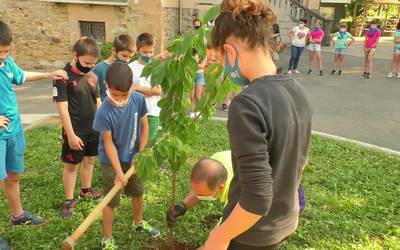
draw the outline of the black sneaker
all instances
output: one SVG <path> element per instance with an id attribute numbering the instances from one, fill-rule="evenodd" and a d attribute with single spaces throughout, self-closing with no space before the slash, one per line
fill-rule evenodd
<path id="1" fill-rule="evenodd" d="M 227 104 L 223 103 L 225 104 L 222 104 L 222 108 L 224 112 L 228 112 L 229 108 Z"/>
<path id="2" fill-rule="evenodd" d="M 367 79 L 371 78 L 371 77 L 370 73 L 366 73 L 365 78 L 369 78 Z"/>
<path id="3" fill-rule="evenodd" d="M 16 218 L 12 217 L 11 216 L 11 221 L 13 225 L 42 225 L 47 223 L 47 220 L 36 216 L 32 214 L 29 212 L 24 211 L 24 213 L 20 216 Z"/>
<path id="4" fill-rule="evenodd" d="M 76 205 L 76 204 L 75 200 L 65 200 L 63 204 L 63 208 L 60 214 L 61 218 L 67 218 L 72 216 L 73 214 L 74 209 Z"/>
<path id="5" fill-rule="evenodd" d="M 307 74 L 310 75 L 312 72 L 312 70 L 310 68 Z"/>
<path id="6" fill-rule="evenodd" d="M 12 249 L 9 243 L 0 235 L 0 250 L 10 250 Z"/>
<path id="7" fill-rule="evenodd" d="M 320 76 L 323 76 L 323 72 L 324 71 L 320 70 Z"/>
<path id="8" fill-rule="evenodd" d="M 341 75 L 342 74 L 342 70 L 339 70 L 338 73 L 338 75 Z"/>
<path id="9" fill-rule="evenodd" d="M 362 77 L 366 77 L 367 73 L 368 72 L 364 72 L 362 76 Z"/>
<path id="10" fill-rule="evenodd" d="M 333 75 L 337 72 L 335 70 L 332 70 L 331 75 Z"/>

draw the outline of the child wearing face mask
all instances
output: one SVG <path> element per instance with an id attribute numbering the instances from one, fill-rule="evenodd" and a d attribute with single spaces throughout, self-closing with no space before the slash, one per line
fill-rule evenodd
<path id="1" fill-rule="evenodd" d="M 92 72 L 96 74 L 98 78 L 98 82 L 100 93 L 101 100 L 103 101 L 107 95 L 106 94 L 106 87 L 104 82 L 107 71 L 111 65 L 115 62 L 122 62 L 129 63 L 135 51 L 135 44 L 134 40 L 131 36 L 127 35 L 118 35 L 114 40 L 112 46 L 112 53 L 109 58 L 100 62 L 93 68 Z"/>
<path id="2" fill-rule="evenodd" d="M 397 76 L 397 78 L 400 78 L 400 20 L 397 24 L 397 29 L 395 33 L 393 35 L 394 48 L 393 51 L 392 70 L 388 75 L 389 78 L 391 78 L 395 76 Z"/>
<path id="3" fill-rule="evenodd" d="M 376 20 L 375 20 L 371 22 L 370 27 L 366 33 L 365 37 L 364 50 L 365 57 L 364 64 L 364 70 L 363 77 L 368 78 L 370 78 L 373 65 L 373 57 L 378 43 L 381 36 L 381 31 L 378 29 Z"/>
<path id="4" fill-rule="evenodd" d="M 355 41 L 355 40 L 351 34 L 347 31 L 347 25 L 346 23 L 342 23 L 341 25 L 340 23 L 340 30 L 334 34 L 330 36 L 332 42 L 335 48 L 334 63 L 334 68 L 331 73 L 333 75 L 337 72 L 338 75 L 341 75 L 344 61 L 344 56 L 346 52 L 347 47 L 352 45 Z"/>
<path id="5" fill-rule="evenodd" d="M 299 25 L 294 27 L 293 29 L 289 30 L 289 38 L 291 42 L 291 55 L 287 74 L 289 74 L 296 73 L 296 74 L 300 73 L 297 68 L 302 53 L 306 45 L 306 39 L 309 34 L 309 29 L 310 28 L 306 27 L 307 22 L 307 19 L 300 19 Z"/>
<path id="6" fill-rule="evenodd" d="M 101 102 L 97 82 L 97 78 L 95 74 L 90 72 L 96 63 L 100 53 L 99 49 L 95 40 L 88 37 L 82 37 L 73 45 L 73 59 L 64 68 L 68 75 L 68 80 L 58 80 L 53 82 L 53 100 L 56 104 L 60 116 L 62 127 L 62 147 L 61 158 L 64 164 L 63 179 L 65 198 L 60 216 L 64 218 L 72 216 L 75 205 L 74 194 L 78 165 L 81 164 L 81 188 L 79 196 L 82 198 L 89 198 L 98 199 L 102 197 L 101 193 L 95 191 L 91 185 L 95 158 L 98 153 L 99 134 L 92 127 L 93 122 L 96 111 Z"/>
<path id="7" fill-rule="evenodd" d="M 147 118 L 148 112 L 145 99 L 142 94 L 136 92 L 132 92 L 131 88 L 133 76 L 132 72 L 128 65 L 124 63 L 115 63 L 110 66 L 106 76 L 107 93 L 108 97 L 103 102 L 96 114 L 93 128 L 100 133 L 99 158 L 102 167 L 103 183 L 103 189 L 104 193 L 108 193 L 116 183 L 121 183 L 124 187 L 125 194 L 130 197 L 133 211 L 134 230 L 138 233 L 143 233 L 152 237 L 156 237 L 161 233 L 143 220 L 142 216 L 143 206 L 143 182 L 135 176 L 131 177 L 129 180 L 125 180 L 124 175 L 130 167 L 132 160 L 136 154 L 144 149 L 148 141 L 149 124 Z M 118 193 L 103 210 L 103 232 L 102 249 L 116 249 L 116 244 L 112 236 L 112 231 L 115 209 L 119 205 L 120 193 Z"/>
<path id="8" fill-rule="evenodd" d="M 313 65 L 314 61 L 314 54 L 315 56 L 316 54 L 318 63 L 320 75 L 322 76 L 323 74 L 322 68 L 321 51 L 321 44 L 324 37 L 324 32 L 321 27 L 321 22 L 317 20 L 313 29 L 310 31 L 309 36 L 310 37 L 309 42 L 310 40 L 309 49 L 309 69 L 308 74 L 311 74 L 312 72 Z"/>
<path id="9" fill-rule="evenodd" d="M 129 64 L 133 74 L 133 84 L 132 89 L 144 95 L 148 109 L 149 133 L 149 144 L 153 144 L 157 136 L 159 128 L 159 121 L 160 109 L 157 104 L 161 98 L 162 91 L 161 86 L 156 86 L 152 87 L 150 78 L 141 77 L 142 72 L 145 66 L 153 59 L 155 47 L 155 42 L 153 36 L 149 33 L 142 33 L 137 37 L 136 44 L 140 57 L 136 60 Z"/>

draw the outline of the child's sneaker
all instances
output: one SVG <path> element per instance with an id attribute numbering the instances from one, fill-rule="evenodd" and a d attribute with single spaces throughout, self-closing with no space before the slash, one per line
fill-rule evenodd
<path id="1" fill-rule="evenodd" d="M 102 193 L 96 191 L 92 188 L 87 188 L 89 189 L 81 189 L 80 191 L 80 195 L 79 193 L 80 198 L 91 198 L 95 200 L 101 199 L 102 197 Z"/>
<path id="2" fill-rule="evenodd" d="M 365 78 L 369 79 L 370 77 L 371 79 L 371 74 L 367 72 L 365 76 Z"/>
<path id="3" fill-rule="evenodd" d="M 114 238 L 104 239 L 103 237 L 101 244 L 101 249 L 104 250 L 114 250 L 118 249 L 118 248 L 115 242 Z"/>
<path id="4" fill-rule="evenodd" d="M 225 104 L 222 104 L 222 108 L 224 112 L 228 112 L 229 108 L 227 104 L 223 103 Z"/>
<path id="5" fill-rule="evenodd" d="M 321 75 L 319 76 L 323 76 L 323 71 L 321 69 L 319 74 Z"/>
<path id="6" fill-rule="evenodd" d="M 308 75 L 312 74 L 312 70 L 310 68 L 307 74 Z"/>
<path id="7" fill-rule="evenodd" d="M 0 235 L 0 250 L 10 250 L 12 249 L 9 243 Z"/>
<path id="8" fill-rule="evenodd" d="M 337 72 L 335 70 L 332 70 L 331 75 L 333 75 Z"/>
<path id="9" fill-rule="evenodd" d="M 390 72 L 387 76 L 388 78 L 392 78 L 395 74 L 392 72 Z"/>
<path id="10" fill-rule="evenodd" d="M 29 212 L 24 211 L 24 213 L 20 216 L 16 218 L 15 219 L 12 215 L 11 220 L 11 221 L 13 225 L 42 225 L 47 223 L 47 220 L 36 216 L 32 214 Z"/>
<path id="11" fill-rule="evenodd" d="M 338 75 L 341 75 L 342 74 L 342 70 L 339 70 L 338 73 Z"/>
<path id="12" fill-rule="evenodd" d="M 397 75 L 397 78 L 400 78 L 400 73 L 395 74 Z"/>
<path id="13" fill-rule="evenodd" d="M 292 70 L 288 70 L 287 74 L 291 75 L 293 72 Z"/>
<path id="14" fill-rule="evenodd" d="M 135 229 L 137 233 L 143 233 L 148 235 L 154 238 L 159 236 L 160 234 L 160 232 L 156 229 L 155 229 L 145 221 L 142 221 L 139 225 L 135 225 Z"/>
<path id="15" fill-rule="evenodd" d="M 63 208 L 60 214 L 61 217 L 63 218 L 67 218 L 72 216 L 73 214 L 74 209 L 76 205 L 76 204 L 75 200 L 65 200 L 63 204 Z"/>
<path id="16" fill-rule="evenodd" d="M 295 75 L 296 74 L 300 74 L 301 72 L 296 69 L 297 70 L 294 70 Z"/>

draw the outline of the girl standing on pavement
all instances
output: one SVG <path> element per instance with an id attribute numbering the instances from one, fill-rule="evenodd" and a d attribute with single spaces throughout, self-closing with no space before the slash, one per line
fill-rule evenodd
<path id="1" fill-rule="evenodd" d="M 364 50 L 365 57 L 364 64 L 364 70 L 363 77 L 368 78 L 370 78 L 373 65 L 373 56 L 374 56 L 377 45 L 381 36 L 381 31 L 378 29 L 376 20 L 375 20 L 371 22 L 370 27 L 366 33 L 365 37 Z"/>
<path id="2" fill-rule="evenodd" d="M 394 34 L 394 41 L 393 39 L 394 44 L 393 57 L 392 66 L 392 70 L 388 75 L 389 78 L 396 76 L 399 78 L 400 78 L 400 20 L 397 24 L 397 29 L 395 33 Z"/>
<path id="3" fill-rule="evenodd" d="M 296 26 L 289 31 L 289 38 L 291 42 L 291 55 L 289 63 L 288 72 L 288 74 L 296 73 L 300 73 L 297 69 L 300 58 L 301 55 L 306 45 L 306 39 L 309 33 L 309 29 L 310 28 L 306 27 L 307 22 L 307 19 L 300 19 L 299 24 L 300 25 Z"/>

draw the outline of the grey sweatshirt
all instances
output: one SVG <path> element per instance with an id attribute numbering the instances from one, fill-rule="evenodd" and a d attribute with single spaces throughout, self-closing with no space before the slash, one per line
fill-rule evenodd
<path id="1" fill-rule="evenodd" d="M 254 226 L 233 240 L 243 244 L 255 246 L 268 246 L 278 243 L 293 233 L 297 229 L 299 212 L 298 190 L 309 147 L 311 132 L 312 107 L 302 86 L 290 76 L 280 75 L 266 76 L 255 80 L 241 93 L 233 99 L 229 112 L 228 127 L 234 173 L 234 177 L 231 183 L 228 199 L 229 201 L 224 210 L 224 220 L 228 217 L 237 203 L 248 212 L 263 216 Z"/>

